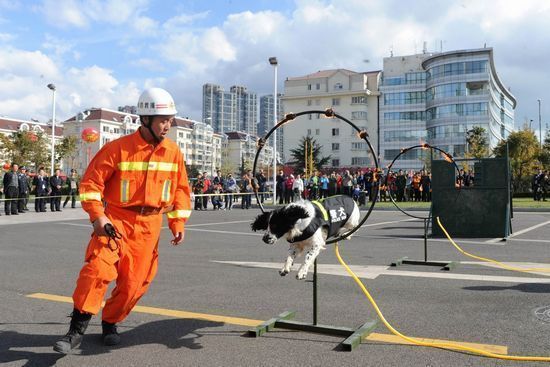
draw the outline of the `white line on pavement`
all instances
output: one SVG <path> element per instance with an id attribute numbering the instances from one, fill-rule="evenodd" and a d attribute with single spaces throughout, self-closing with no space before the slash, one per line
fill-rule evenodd
<path id="1" fill-rule="evenodd" d="M 366 266 L 358 265 L 350 265 L 350 267 L 360 278 L 375 279 L 379 276 L 383 275 L 424 278 L 432 278 L 454 280 L 486 281 L 491 282 L 524 283 L 542 283 L 546 284 L 550 283 L 550 278 L 546 277 L 542 278 L 532 277 L 520 277 L 485 275 L 435 272 L 405 271 L 407 270 L 390 270 L 388 266 L 370 265 Z M 237 266 L 257 268 L 279 269 L 283 263 L 259 262 L 218 261 L 212 260 L 212 262 Z M 324 274 L 344 276 L 349 276 L 343 267 L 338 264 L 320 264 L 317 271 Z M 295 264 L 293 271 L 297 266 Z M 484 263 L 479 264 L 484 265 Z"/>
<path id="2" fill-rule="evenodd" d="M 213 233 L 232 234 L 238 235 L 253 236 L 261 236 L 264 234 L 258 233 L 238 232 L 227 231 L 221 230 L 213 230 L 205 229 L 191 228 L 187 229 L 186 227 L 186 231 L 191 231 L 208 232 Z"/>
<path id="3" fill-rule="evenodd" d="M 225 224 L 244 223 L 251 222 L 251 220 L 242 220 L 240 221 L 230 221 L 211 223 L 193 224 L 187 224 L 186 223 L 185 228 L 202 226 L 219 225 Z"/>

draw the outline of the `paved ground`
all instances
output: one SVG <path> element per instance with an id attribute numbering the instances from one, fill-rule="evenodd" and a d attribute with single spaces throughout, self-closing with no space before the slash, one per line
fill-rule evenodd
<path id="1" fill-rule="evenodd" d="M 272 317 L 286 310 L 296 310 L 298 320 L 311 321 L 311 282 L 294 280 L 293 275 L 282 278 L 276 272 L 286 254 L 286 244 L 271 246 L 261 243 L 261 235 L 250 232 L 249 224 L 259 210 L 216 212 L 194 212 L 188 227 L 185 244 L 179 247 L 169 245 L 170 235 L 166 229 L 162 235 L 159 273 L 149 292 L 139 304 L 156 309 L 143 308 L 131 314 L 121 327 L 123 343 L 113 349 L 100 345 L 100 320 L 95 318 L 80 349 L 74 355 L 64 356 L 52 351 L 51 346 L 66 330 L 71 304 L 64 302 L 72 293 L 91 229 L 80 208 L 59 213 L 28 213 L 15 217 L 0 216 L 0 363 L 12 366 L 105 366 L 109 365 L 126 366 L 319 366 L 323 365 L 416 366 L 490 366 L 526 365 L 525 363 L 498 361 L 456 352 L 384 342 L 390 333 L 380 324 L 375 335 L 349 354 L 337 348 L 342 338 L 279 330 L 257 339 L 244 337 L 247 326 Z M 422 259 L 422 224 L 394 211 L 376 211 L 354 239 L 341 244 L 341 255 L 361 276 L 391 324 L 406 335 L 499 346 L 509 354 L 550 355 L 550 313 L 541 308 L 550 305 L 550 278 L 540 274 L 518 273 L 499 269 L 463 256 L 442 239 L 430 239 L 429 259 L 464 261 L 450 273 L 431 267 L 408 265 L 390 269 L 389 264 L 400 257 Z M 466 250 L 479 255 L 513 263 L 536 263 L 536 267 L 550 267 L 549 253 L 550 239 L 550 213 L 517 213 L 512 224 L 517 235 L 505 242 L 480 239 L 457 240 Z M 326 324 L 355 327 L 377 316 L 353 281 L 343 273 L 330 246 L 319 257 L 319 322 Z M 230 316 L 236 319 L 221 319 L 214 316 Z"/>

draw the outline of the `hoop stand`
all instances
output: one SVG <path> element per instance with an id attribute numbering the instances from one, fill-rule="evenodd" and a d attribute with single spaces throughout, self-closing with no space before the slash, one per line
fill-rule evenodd
<path id="1" fill-rule="evenodd" d="M 429 218 L 423 218 L 424 224 L 424 260 L 410 260 L 406 257 L 401 258 L 396 261 L 389 264 L 393 267 L 405 264 L 412 265 L 437 266 L 442 268 L 440 269 L 448 271 L 452 269 L 456 266 L 456 262 L 450 261 L 428 261 L 428 245 L 427 247 L 428 239 L 428 234 Z"/>
<path id="2" fill-rule="evenodd" d="M 253 337 L 259 337 L 264 334 L 277 328 L 281 329 L 294 330 L 327 335 L 337 336 L 341 336 L 346 338 L 340 345 L 344 351 L 351 351 L 360 344 L 362 340 L 376 328 L 377 324 L 377 320 L 369 320 L 357 329 L 327 325 L 318 324 L 318 308 L 317 259 L 314 263 L 312 300 L 313 304 L 313 322 L 309 323 L 291 320 L 295 315 L 295 311 L 290 311 L 284 312 L 277 316 L 264 322 L 255 328 L 248 331 L 247 335 Z"/>

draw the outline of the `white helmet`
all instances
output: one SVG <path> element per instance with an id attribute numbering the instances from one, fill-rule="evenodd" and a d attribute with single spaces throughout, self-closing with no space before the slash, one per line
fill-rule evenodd
<path id="1" fill-rule="evenodd" d="M 174 101 L 171 95 L 166 90 L 159 88 L 149 88 L 143 92 L 139 98 L 137 108 L 137 114 L 141 116 L 168 115 L 176 115 L 177 113 Z"/>

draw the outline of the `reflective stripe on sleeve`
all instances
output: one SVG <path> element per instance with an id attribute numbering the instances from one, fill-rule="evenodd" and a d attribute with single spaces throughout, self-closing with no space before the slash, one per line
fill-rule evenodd
<path id="1" fill-rule="evenodd" d="M 191 210 L 173 210 L 175 211 L 167 212 L 167 217 L 171 219 L 182 218 L 189 218 L 191 214 Z"/>
<path id="2" fill-rule="evenodd" d="M 129 201 L 129 181 L 127 180 L 121 180 L 120 199 L 122 203 L 125 203 Z"/>
<path id="3" fill-rule="evenodd" d="M 152 161 L 150 162 L 119 162 L 118 167 L 120 171 L 155 171 L 174 172 L 178 172 L 178 166 L 176 163 L 160 162 L 156 162 Z"/>
<path id="4" fill-rule="evenodd" d="M 162 195 L 161 201 L 163 202 L 167 202 L 171 199 L 170 198 L 171 180 L 166 180 L 165 182 L 164 180 Z"/>
<path id="5" fill-rule="evenodd" d="M 79 194 L 80 201 L 101 201 L 101 194 L 98 192 L 89 192 L 85 193 L 80 193 L 80 196 Z"/>

